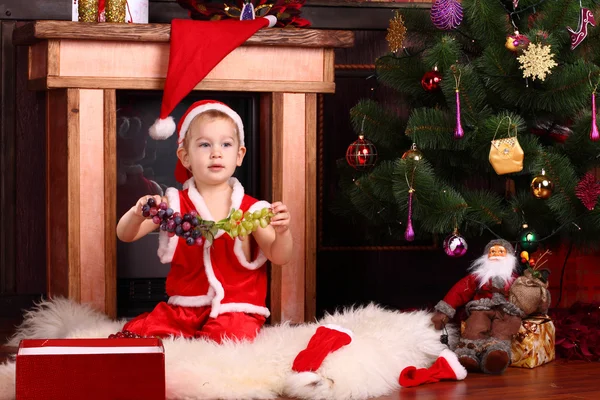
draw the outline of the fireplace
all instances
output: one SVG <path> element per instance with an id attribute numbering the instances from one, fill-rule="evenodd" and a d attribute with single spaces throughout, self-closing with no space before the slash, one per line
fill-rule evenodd
<path id="1" fill-rule="evenodd" d="M 114 317 L 117 309 L 117 241 L 115 233 L 117 218 L 117 137 L 119 90 L 155 91 L 163 88 L 168 62 L 170 26 L 156 24 L 138 25 L 52 21 L 35 21 L 16 29 L 13 38 L 16 44 L 29 46 L 29 84 L 31 89 L 47 91 L 47 202 L 47 278 L 49 295 L 59 295 L 90 304 Z M 199 91 L 254 94 L 257 117 L 255 121 L 260 159 L 258 190 L 265 200 L 286 202 L 293 216 L 294 257 L 286 266 L 270 265 L 270 305 L 273 323 L 283 320 L 298 322 L 313 319 L 315 314 L 316 222 L 316 95 L 334 92 L 334 47 L 352 47 L 354 38 L 351 32 L 302 29 L 269 29 L 260 31 L 219 63 L 195 89 Z"/>

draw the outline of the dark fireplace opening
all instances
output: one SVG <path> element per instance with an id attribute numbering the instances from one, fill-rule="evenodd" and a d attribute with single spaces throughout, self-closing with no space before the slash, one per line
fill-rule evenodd
<path id="1" fill-rule="evenodd" d="M 162 91 L 144 91 L 124 90 L 117 92 L 117 221 L 143 195 L 164 193 L 167 187 L 182 188 L 173 177 L 176 163 L 177 133 L 166 140 L 158 141 L 149 137 L 148 130 L 159 115 L 162 96 Z M 160 263 L 157 255 L 158 243 L 158 230 L 133 243 L 125 243 L 117 240 L 117 316 L 121 318 L 129 318 L 153 309 L 158 302 L 166 300 L 165 281 L 170 265 Z M 226 103 L 240 115 L 244 124 L 247 152 L 242 166 L 237 169 L 235 175 L 240 181 L 249 195 L 259 198 L 260 182 L 260 152 L 258 129 L 258 117 L 259 99 L 257 94 L 229 92 L 193 92 L 182 101 L 171 114 L 177 123 L 191 104 L 199 100 L 212 99 Z"/>

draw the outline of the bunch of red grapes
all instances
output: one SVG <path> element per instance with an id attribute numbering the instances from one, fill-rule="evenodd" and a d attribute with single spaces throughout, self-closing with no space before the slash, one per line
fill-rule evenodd
<path id="1" fill-rule="evenodd" d="M 210 242 L 219 229 L 221 229 L 228 233 L 233 239 L 239 236 L 243 238 L 255 231 L 260 227 L 264 228 L 268 226 L 271 219 L 274 215 L 269 208 L 264 208 L 253 212 L 247 211 L 244 213 L 240 210 L 233 210 L 228 218 L 222 220 L 217 222 L 203 220 L 195 210 L 193 210 L 183 215 L 168 207 L 168 204 L 164 202 L 157 204 L 154 198 L 149 198 L 147 202 L 142 208 L 142 215 L 147 218 L 151 218 L 155 224 L 160 225 L 160 229 L 167 232 L 170 238 L 176 235 L 185 239 L 186 244 L 190 246 L 195 245 L 202 246 L 207 238 Z"/>
<path id="2" fill-rule="evenodd" d="M 203 246 L 204 242 L 204 238 L 203 233 L 210 231 L 210 227 L 206 224 L 201 224 L 201 220 L 196 211 L 191 211 L 183 215 L 178 212 L 174 212 L 173 209 L 169 208 L 167 203 L 163 202 L 156 204 L 155 198 L 149 198 L 146 204 L 142 208 L 142 215 L 147 218 L 151 218 L 155 224 L 160 225 L 160 229 L 167 232 L 170 238 L 176 235 L 185 239 L 186 244 L 190 246 L 195 245 Z"/>

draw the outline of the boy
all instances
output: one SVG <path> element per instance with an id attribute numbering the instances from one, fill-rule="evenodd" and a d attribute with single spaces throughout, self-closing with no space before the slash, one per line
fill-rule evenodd
<path id="1" fill-rule="evenodd" d="M 183 190 L 167 189 L 165 198 L 144 195 L 120 220 L 117 227 L 117 236 L 124 242 L 134 241 L 156 229 L 156 224 L 142 216 L 142 207 L 150 197 L 154 197 L 157 202 L 166 201 L 174 211 L 184 214 L 196 209 L 202 219 L 216 221 L 227 217 L 232 208 L 253 212 L 269 206 L 275 214 L 266 228 L 260 228 L 251 235 L 249 240 L 232 239 L 223 230 L 217 233 L 212 244 L 205 242 L 204 246 L 188 246 L 177 236 L 169 237 L 166 232 L 161 232 L 158 252 L 161 262 L 171 264 L 166 286 L 169 302 L 158 304 L 153 311 L 137 317 L 126 324 L 123 329 L 142 336 L 158 336 L 181 335 L 185 337 L 206 337 L 220 343 L 224 338 L 237 339 L 252 339 L 270 314 L 264 303 L 267 291 L 266 259 L 280 265 L 290 262 L 292 252 L 292 237 L 289 227 L 290 217 L 287 207 L 280 202 L 270 204 L 245 195 L 243 187 L 233 176 L 236 167 L 241 165 L 245 154 L 243 125 L 240 116 L 225 104 L 211 100 L 195 102 L 179 122 L 178 161 L 175 174 L 178 181 L 183 183 Z"/>

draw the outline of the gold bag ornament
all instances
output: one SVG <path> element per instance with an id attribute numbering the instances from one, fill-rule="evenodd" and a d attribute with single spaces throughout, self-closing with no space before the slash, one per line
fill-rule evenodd
<path id="1" fill-rule="evenodd" d="M 518 141 L 515 128 L 515 135 L 504 138 L 496 139 L 496 134 L 491 142 L 491 146 L 489 156 L 489 161 L 496 173 L 500 175 L 522 171 L 523 167 L 524 153 Z M 509 129 L 511 124 L 509 121 Z"/>

